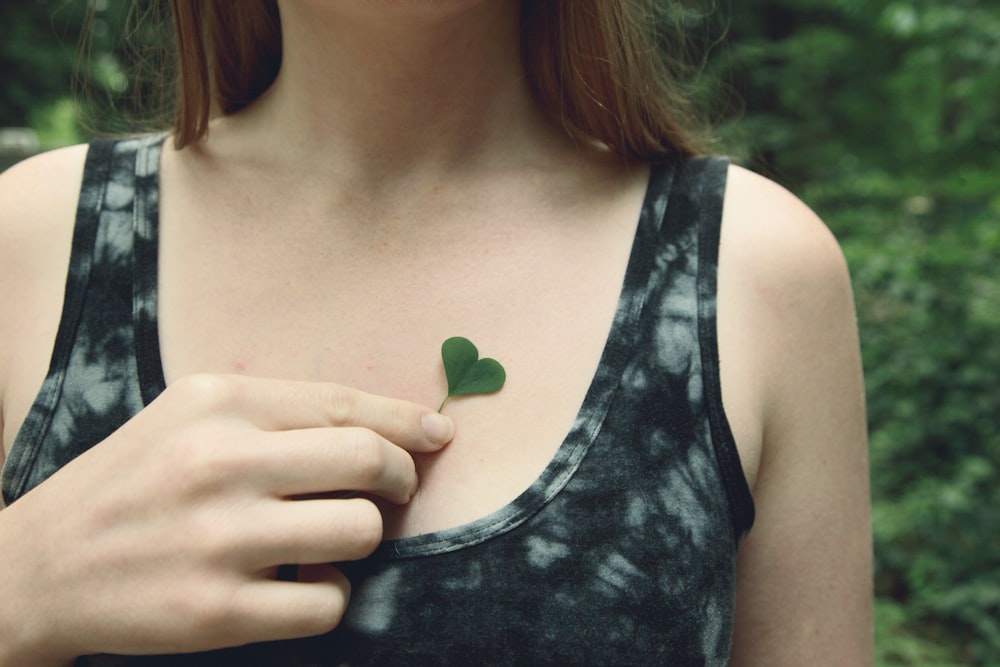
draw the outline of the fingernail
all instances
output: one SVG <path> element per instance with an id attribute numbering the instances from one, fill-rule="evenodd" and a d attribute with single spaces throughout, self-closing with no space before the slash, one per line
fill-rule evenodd
<path id="1" fill-rule="evenodd" d="M 451 419 L 439 413 L 427 413 L 422 418 L 422 425 L 426 436 L 428 440 L 435 444 L 441 445 L 445 444 L 451 440 L 454 434 L 454 424 Z"/>

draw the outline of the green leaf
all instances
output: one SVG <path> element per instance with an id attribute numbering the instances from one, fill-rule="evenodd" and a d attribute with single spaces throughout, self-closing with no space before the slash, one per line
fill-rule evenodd
<path id="1" fill-rule="evenodd" d="M 505 382 L 506 374 L 501 364 L 492 358 L 479 359 L 479 354 L 475 345 L 464 337 L 452 337 L 443 342 L 441 351 L 448 384 L 448 393 L 439 408 L 439 412 L 450 398 L 454 396 L 490 393 L 495 392 L 502 388 Z"/>

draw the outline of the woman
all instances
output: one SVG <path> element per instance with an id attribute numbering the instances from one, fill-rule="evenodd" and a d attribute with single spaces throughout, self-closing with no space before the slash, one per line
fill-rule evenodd
<path id="1" fill-rule="evenodd" d="M 647 2 L 514 2 L 510 0 L 288 0 L 239 4 L 174 0 L 182 91 L 173 135 L 64 149 L 23 163 L 0 178 L 0 331 L 5 508 L 0 514 L 0 664 L 131 664 L 325 665 L 330 664 L 864 664 L 870 660 L 870 554 L 863 400 L 850 286 L 839 249 L 821 222 L 792 196 L 759 176 L 696 153 L 651 48 Z M 508 383 L 498 394 L 450 401 L 444 417 L 433 410 L 445 392 L 437 346 L 452 335 L 466 335 L 507 367 Z"/>

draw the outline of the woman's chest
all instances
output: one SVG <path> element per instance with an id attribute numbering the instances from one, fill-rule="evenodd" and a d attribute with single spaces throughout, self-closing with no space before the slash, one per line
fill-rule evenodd
<path id="1" fill-rule="evenodd" d="M 594 226 L 575 234 L 542 229 L 532 234 L 485 232 L 479 237 L 361 240 L 348 235 L 312 241 L 278 235 L 272 238 L 186 238 L 166 227 L 161 236 L 157 307 L 160 351 L 167 382 L 192 372 L 220 372 L 332 382 L 437 408 L 448 391 L 440 349 L 445 338 L 462 335 L 477 345 L 480 355 L 498 359 L 508 372 L 505 387 L 495 395 L 454 398 L 443 410 L 456 421 L 456 438 L 441 452 L 416 459 L 421 488 L 408 507 L 384 506 L 387 536 L 412 535 L 463 524 L 503 507 L 532 483 L 550 461 L 575 420 L 599 362 L 614 318 L 632 243 L 632 229 L 625 223 Z"/>

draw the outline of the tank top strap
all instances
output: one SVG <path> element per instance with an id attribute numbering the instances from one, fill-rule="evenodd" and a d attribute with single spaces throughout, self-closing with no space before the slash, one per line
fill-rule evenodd
<path id="1" fill-rule="evenodd" d="M 707 414 L 711 440 L 731 510 L 735 535 L 738 541 L 749 532 L 754 520 L 754 502 L 741 465 L 737 448 L 723 408 L 719 364 L 717 321 L 717 279 L 721 226 L 729 163 L 727 159 L 715 155 L 687 159 L 678 168 L 664 219 L 662 234 L 671 238 L 675 247 L 687 248 L 685 262 L 696 264 L 692 271 L 695 283 L 697 330 L 701 370 L 702 390 L 700 398 Z"/>

